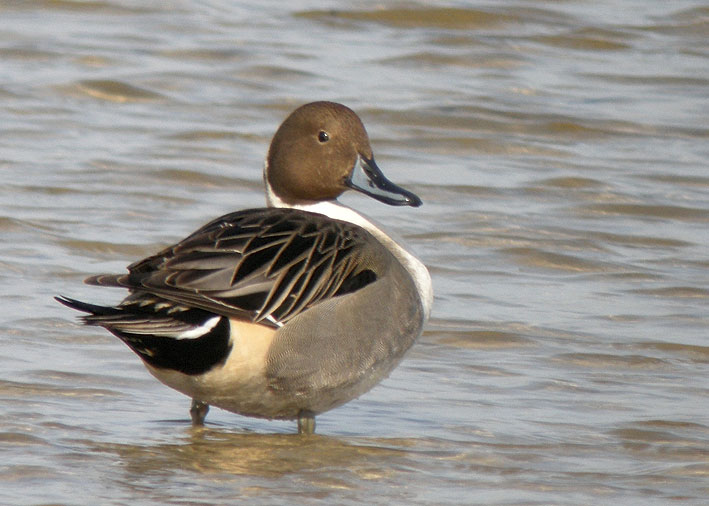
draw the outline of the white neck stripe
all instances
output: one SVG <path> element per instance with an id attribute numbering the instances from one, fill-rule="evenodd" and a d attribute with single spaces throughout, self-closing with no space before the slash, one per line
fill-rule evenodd
<path id="1" fill-rule="evenodd" d="M 433 299 L 433 292 L 430 274 L 424 264 L 412 253 L 395 241 L 373 222 L 363 216 L 353 209 L 334 201 L 322 201 L 309 204 L 291 204 L 284 201 L 273 192 L 267 176 L 268 166 L 266 162 L 264 169 L 264 178 L 268 207 L 291 208 L 321 214 L 337 220 L 349 222 L 361 227 L 369 232 L 398 259 L 410 274 L 418 290 L 424 308 L 425 318 L 429 317 Z"/>

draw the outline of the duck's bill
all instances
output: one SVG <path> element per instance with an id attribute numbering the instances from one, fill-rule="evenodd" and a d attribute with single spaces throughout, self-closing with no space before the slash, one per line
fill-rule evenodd
<path id="1" fill-rule="evenodd" d="M 386 178 L 376 164 L 373 158 L 369 160 L 359 154 L 350 176 L 346 182 L 347 186 L 355 190 L 370 196 L 389 205 L 419 207 L 422 203 L 421 199 L 413 193 L 393 183 Z"/>

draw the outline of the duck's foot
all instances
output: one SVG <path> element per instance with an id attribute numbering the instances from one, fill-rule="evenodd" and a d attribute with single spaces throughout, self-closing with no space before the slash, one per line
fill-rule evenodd
<path id="1" fill-rule="evenodd" d="M 191 403 L 190 413 L 192 421 L 193 426 L 204 426 L 204 421 L 209 410 L 209 405 L 203 402 L 196 399 L 192 399 L 192 405 Z"/>
<path id="2" fill-rule="evenodd" d="M 298 415 L 298 434 L 313 434 L 315 431 L 315 426 L 316 426 L 314 413 L 306 410 L 301 410 Z"/>

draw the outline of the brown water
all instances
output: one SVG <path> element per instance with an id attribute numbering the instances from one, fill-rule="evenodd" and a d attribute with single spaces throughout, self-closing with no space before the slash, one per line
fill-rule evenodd
<path id="1" fill-rule="evenodd" d="M 709 7 L 697 0 L 450 2 L 274 2 L 98 0 L 1 0 L 0 5 L 0 278 L 0 503 L 5 504 L 360 504 L 707 504 L 709 486 Z M 431 269 L 437 296 L 431 322 L 419 343 L 391 377 L 364 397 L 320 417 L 315 438 L 293 436 L 294 424 L 243 418 L 214 408 L 203 431 L 188 424 L 188 399 L 154 381 L 127 347 L 101 329 L 77 327 L 73 313 L 51 300 L 56 293 L 106 303 L 119 301 L 122 293 L 81 284 L 86 275 L 115 270 L 184 236 L 209 219 L 235 209 L 263 205 L 260 168 L 273 131 L 291 108 L 316 98 L 341 101 L 359 112 L 367 124 L 380 167 L 394 180 L 418 193 L 426 204 L 420 209 L 396 209 L 353 196 L 343 199 L 403 234 Z"/>

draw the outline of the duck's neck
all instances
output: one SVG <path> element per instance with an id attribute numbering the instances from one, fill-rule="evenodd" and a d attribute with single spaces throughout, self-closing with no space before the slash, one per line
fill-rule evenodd
<path id="1" fill-rule="evenodd" d="M 374 221 L 362 215 L 353 209 L 333 200 L 308 203 L 294 204 L 283 201 L 273 191 L 266 178 L 265 184 L 266 188 L 267 203 L 269 207 L 278 207 L 291 208 L 321 214 L 337 220 L 344 221 L 360 226 L 369 232 L 393 254 L 409 272 L 420 294 L 426 319 L 429 316 L 433 300 L 432 284 L 430 275 L 424 264 L 410 251 L 402 244 L 403 240 L 398 242 L 391 237 Z"/>

